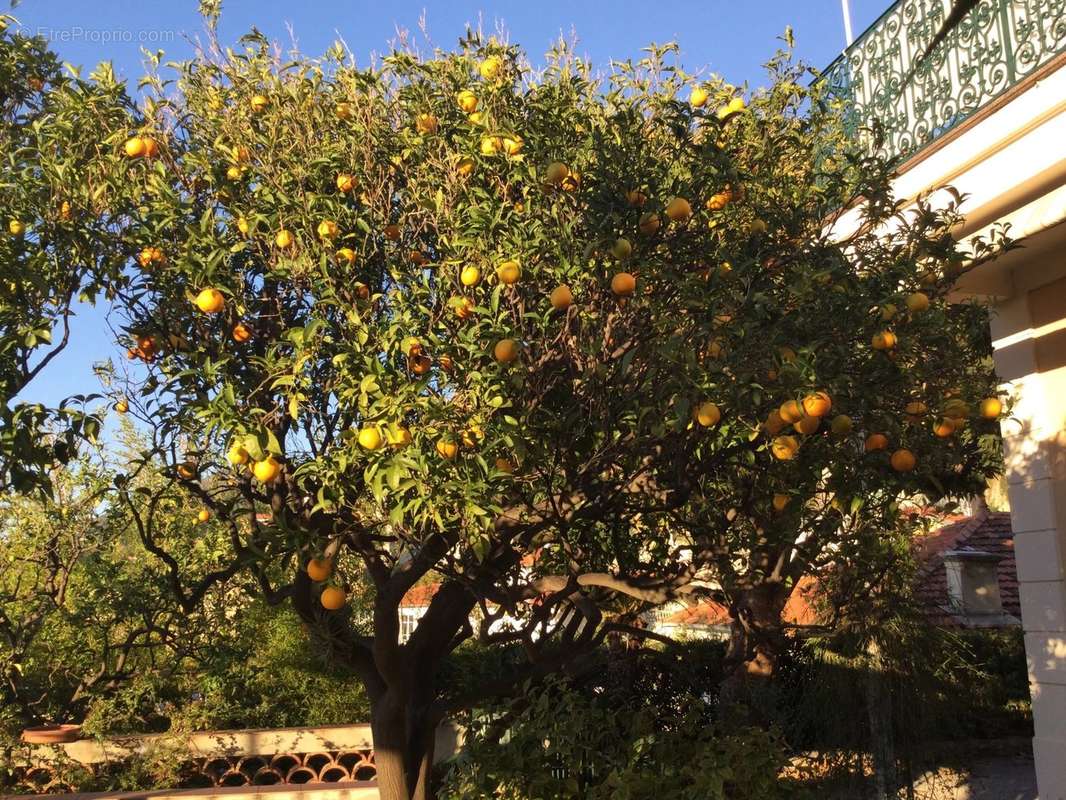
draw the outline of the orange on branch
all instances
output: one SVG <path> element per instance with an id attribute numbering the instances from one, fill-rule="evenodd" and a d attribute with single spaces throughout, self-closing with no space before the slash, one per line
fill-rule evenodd
<path id="1" fill-rule="evenodd" d="M 465 113 L 470 114 L 476 111 L 479 101 L 477 96 L 471 90 L 462 90 L 456 96 L 456 102 L 460 109 Z"/>
<path id="2" fill-rule="evenodd" d="M 613 244 L 611 248 L 611 252 L 614 257 L 620 260 L 627 260 L 632 254 L 633 249 L 631 244 L 628 239 L 623 237 L 617 239 Z"/>
<path id="3" fill-rule="evenodd" d="M 916 313 L 924 311 L 929 308 L 930 302 L 929 298 L 924 292 L 915 292 L 907 296 L 905 300 L 907 307 L 912 313 Z"/>
<path id="4" fill-rule="evenodd" d="M 1002 400 L 996 397 L 989 397 L 981 401 L 980 408 L 980 413 L 981 417 L 987 420 L 992 420 L 996 419 L 1002 414 L 1003 408 Z"/>
<path id="5" fill-rule="evenodd" d="M 832 408 L 832 402 L 830 397 L 825 391 L 818 391 L 804 397 L 802 404 L 805 414 L 812 417 L 821 417 L 827 415 Z"/>
<path id="6" fill-rule="evenodd" d="M 353 175 L 346 173 L 342 173 L 337 175 L 335 183 L 338 190 L 343 193 L 349 193 L 353 191 L 356 185 L 355 179 Z"/>
<path id="7" fill-rule="evenodd" d="M 332 611 L 337 611 L 344 607 L 347 601 L 347 597 L 346 593 L 342 588 L 334 586 L 329 586 L 324 589 L 320 597 L 320 602 L 325 609 Z"/>
<path id="8" fill-rule="evenodd" d="M 322 582 L 328 579 L 333 571 L 333 561 L 329 558 L 312 558 L 308 563 L 306 569 L 309 578 L 313 581 L 318 582 Z"/>
<path id="9" fill-rule="evenodd" d="M 281 472 L 281 465 L 273 456 L 269 456 L 265 459 L 254 463 L 252 471 L 256 479 L 263 483 L 269 483 L 275 480 Z"/>
<path id="10" fill-rule="evenodd" d="M 251 108 L 254 113 L 262 113 L 269 105 L 269 99 L 265 96 L 261 94 L 256 94 L 250 99 L 249 103 Z"/>
<path id="11" fill-rule="evenodd" d="M 641 233 L 647 235 L 651 235 L 657 232 L 661 225 L 660 217 L 654 212 L 646 212 L 639 218 L 638 227 Z"/>
<path id="12" fill-rule="evenodd" d="M 799 440 L 795 437 L 790 435 L 785 435 L 776 437 L 771 444 L 771 450 L 773 455 L 776 459 L 784 461 L 791 460 L 795 457 L 799 450 L 800 446 Z"/>
<path id="13" fill-rule="evenodd" d="M 564 311 L 569 308 L 573 301 L 573 296 L 571 291 L 566 284 L 555 287 L 550 294 L 549 298 L 551 306 L 558 311 Z"/>
<path id="14" fill-rule="evenodd" d="M 286 229 L 280 229 L 275 237 L 275 243 L 278 248 L 285 249 L 291 247 L 294 241 L 293 233 Z"/>
<path id="15" fill-rule="evenodd" d="M 806 435 L 814 434 L 820 426 L 820 417 L 814 416 L 804 416 L 793 424 L 793 428 L 799 433 Z"/>
<path id="16" fill-rule="evenodd" d="M 636 289 L 636 280 L 635 276 L 627 272 L 619 272 L 612 277 L 611 284 L 611 289 L 614 294 L 619 297 L 627 297 L 633 295 Z"/>
<path id="17" fill-rule="evenodd" d="M 933 431 L 936 436 L 940 438 L 946 438 L 952 436 L 956 430 L 956 425 L 950 418 L 943 418 L 934 424 Z"/>
<path id="18" fill-rule="evenodd" d="M 521 269 L 517 260 L 506 260 L 497 267 L 496 272 L 497 277 L 500 282 L 505 285 L 512 285 L 518 282 L 521 277 Z"/>
<path id="19" fill-rule="evenodd" d="M 208 522 L 211 518 L 211 511 L 205 508 L 200 510 L 197 515 L 197 518 L 200 523 L 204 523 Z"/>
<path id="20" fill-rule="evenodd" d="M 782 420 L 789 424 L 794 424 L 804 417 L 803 409 L 799 402 L 793 399 L 787 401 L 780 406 L 779 413 Z"/>
<path id="21" fill-rule="evenodd" d="M 898 449 L 890 456 L 890 464 L 893 469 L 898 472 L 908 472 L 913 470 L 916 465 L 916 458 L 910 450 L 904 449 Z"/>
<path id="22" fill-rule="evenodd" d="M 493 350 L 493 354 L 496 361 L 502 364 L 506 364 L 514 362 L 518 358 L 519 352 L 519 344 L 514 340 L 509 338 L 505 338 L 496 343 Z"/>
<path id="23" fill-rule="evenodd" d="M 231 334 L 234 340 L 239 343 L 244 343 L 250 340 L 253 334 L 251 329 L 243 323 L 238 322 L 233 328 Z"/>
<path id="24" fill-rule="evenodd" d="M 477 286 L 481 280 L 481 273 L 478 267 L 471 265 L 464 268 L 460 274 L 460 280 L 463 285 L 469 287 Z"/>
<path id="25" fill-rule="evenodd" d="M 437 117 L 428 113 L 418 114 L 415 121 L 416 130 L 422 134 L 431 134 L 437 132 L 439 123 Z"/>
<path id="26" fill-rule="evenodd" d="M 437 441 L 435 447 L 437 452 L 440 457 L 446 460 L 451 460 L 455 459 L 458 453 L 458 445 L 454 440 L 442 439 Z"/>
<path id="27" fill-rule="evenodd" d="M 700 425 L 704 427 L 710 427 L 718 424 L 721 418 L 720 410 L 716 404 L 707 400 L 693 409 L 693 419 Z"/>
<path id="28" fill-rule="evenodd" d="M 366 426 L 360 429 L 357 436 L 357 440 L 360 446 L 369 451 L 374 451 L 380 448 L 383 443 L 383 438 L 380 429 L 376 426 Z"/>
<path id="29" fill-rule="evenodd" d="M 864 448 L 866 452 L 872 452 L 886 449 L 889 445 L 889 439 L 883 434 L 879 433 L 875 433 L 868 436 L 864 444 Z"/>
<path id="30" fill-rule="evenodd" d="M 833 418 L 830 427 L 831 432 L 835 435 L 840 436 L 844 436 L 850 434 L 853 428 L 853 421 L 849 415 L 840 414 Z"/>
<path id="31" fill-rule="evenodd" d="M 692 215 L 692 211 L 690 203 L 686 199 L 679 197 L 674 197 L 667 205 L 665 209 L 665 214 L 671 221 L 683 223 L 688 221 Z"/>
<path id="32" fill-rule="evenodd" d="M 206 314 L 213 314 L 221 312 L 223 310 L 225 303 L 222 293 L 213 288 L 205 288 L 195 298 L 194 303 L 200 311 Z"/>

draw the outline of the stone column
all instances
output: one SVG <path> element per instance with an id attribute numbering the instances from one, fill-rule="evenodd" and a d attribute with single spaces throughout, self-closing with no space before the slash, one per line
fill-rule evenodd
<path id="1" fill-rule="evenodd" d="M 996 307 L 992 330 L 997 370 L 1017 400 L 1010 418 L 1003 421 L 1005 457 L 1035 729 L 1033 744 L 1040 800 L 1066 800 L 1066 277 L 1040 286 L 1020 290 Z"/>

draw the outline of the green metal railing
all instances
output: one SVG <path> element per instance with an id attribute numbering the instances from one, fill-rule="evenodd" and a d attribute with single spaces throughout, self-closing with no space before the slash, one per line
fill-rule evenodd
<path id="1" fill-rule="evenodd" d="M 914 154 L 1066 50 L 1066 0 L 982 0 L 925 61 L 914 67 L 915 62 L 940 28 L 952 4 L 952 0 L 898 0 L 822 74 L 833 94 L 844 101 L 850 126 L 868 151 L 898 161 Z"/>

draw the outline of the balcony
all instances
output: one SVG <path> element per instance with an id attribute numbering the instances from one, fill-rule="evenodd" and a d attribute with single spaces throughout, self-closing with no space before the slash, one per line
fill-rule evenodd
<path id="1" fill-rule="evenodd" d="M 844 102 L 850 128 L 866 151 L 902 163 L 985 109 L 989 109 L 1057 65 L 1066 51 L 1066 0 L 982 0 L 924 62 L 915 67 L 917 59 L 941 27 L 953 0 L 898 0 L 822 73 L 833 95 Z"/>

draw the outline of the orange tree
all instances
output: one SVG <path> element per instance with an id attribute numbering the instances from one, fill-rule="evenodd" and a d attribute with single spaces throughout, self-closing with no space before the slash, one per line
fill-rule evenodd
<path id="1" fill-rule="evenodd" d="M 599 81 L 563 47 L 535 74 L 515 50 L 470 35 L 453 54 L 392 53 L 377 69 L 357 69 L 337 50 L 320 60 L 278 56 L 255 34 L 237 52 L 216 50 L 147 80 L 143 113 L 130 115 L 128 131 L 103 141 L 124 162 L 113 180 L 131 210 L 122 231 L 130 268 L 111 284 L 129 361 L 117 406 L 148 424 L 174 484 L 230 528 L 231 548 L 200 572 L 155 538 L 151 512 L 137 513 L 142 543 L 165 567 L 182 604 L 192 609 L 213 585 L 250 570 L 269 599 L 289 599 L 329 652 L 356 670 L 368 692 L 382 798 L 427 797 L 435 727 L 444 715 L 552 672 L 588 666 L 607 635 L 651 636 L 636 620 L 651 605 L 721 590 L 735 609 L 735 663 L 773 664 L 764 635 L 793 583 L 830 560 L 856 566 L 867 591 L 885 560 L 863 564 L 908 497 L 967 491 L 993 467 L 989 437 L 991 372 L 979 309 L 950 306 L 945 297 L 963 259 L 950 235 L 955 206 L 903 209 L 890 198 L 886 166 L 848 153 L 836 106 L 783 57 L 770 62 L 768 87 L 747 95 L 716 77 L 698 80 L 667 64 L 672 48 L 657 49 Z M 463 692 L 443 681 L 441 667 L 461 643 L 475 637 L 489 646 L 519 646 L 526 660 L 512 672 Z M 401 643 L 399 604 L 413 586 L 428 579 L 440 584 L 415 631 Z M 348 592 L 367 585 L 372 611 L 365 623 L 346 606 Z M 863 208 L 859 226 L 833 226 L 838 209 Z M 1000 243 L 988 243 L 969 256 L 989 258 Z"/>
<path id="2" fill-rule="evenodd" d="M 120 197 L 108 190 L 117 154 L 101 141 L 110 133 L 128 125 L 125 91 L 106 68 L 87 81 L 63 69 L 40 37 L 27 37 L 14 30 L 11 17 L 0 16 L 0 187 L 4 197 L 0 234 L 0 485 L 20 490 L 49 488 L 47 469 L 57 460 L 64 462 L 74 454 L 80 438 L 95 435 L 100 421 L 84 412 L 85 397 L 68 398 L 57 408 L 18 401 L 18 396 L 70 342 L 70 322 L 77 303 L 94 303 L 124 265 L 123 250 L 114 236 L 123 217 Z"/>

